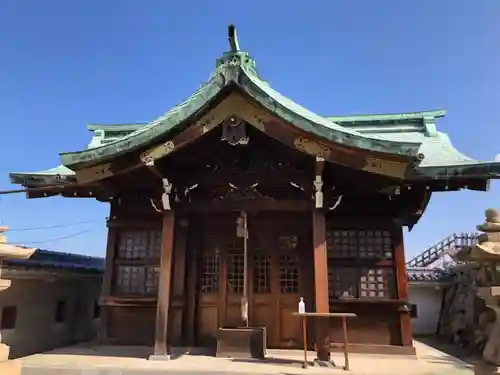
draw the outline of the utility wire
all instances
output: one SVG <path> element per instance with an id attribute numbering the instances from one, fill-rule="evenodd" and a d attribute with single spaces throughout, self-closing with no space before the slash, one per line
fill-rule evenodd
<path id="1" fill-rule="evenodd" d="M 36 244 L 51 242 L 53 242 L 67 239 L 75 237 L 89 232 L 97 228 L 94 228 L 96 227 L 92 228 L 91 228 L 74 233 L 70 235 L 45 240 L 37 241 L 33 241 L 23 242 L 13 243 L 9 242 L 9 244 L 17 245 Z"/>
<path id="2" fill-rule="evenodd" d="M 85 221 L 77 222 L 72 223 L 56 225 L 43 226 L 37 227 L 16 228 L 12 229 L 9 228 L 8 232 L 18 232 L 29 231 L 40 230 L 57 228 L 61 228 L 75 226 L 77 225 L 90 223 L 99 221 L 101 220 L 89 220 Z"/>

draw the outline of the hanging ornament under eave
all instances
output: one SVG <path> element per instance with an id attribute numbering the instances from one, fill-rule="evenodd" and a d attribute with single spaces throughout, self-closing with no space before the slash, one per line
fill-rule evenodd
<path id="1" fill-rule="evenodd" d="M 172 191 L 172 185 L 169 181 L 168 179 L 164 178 L 162 180 L 164 192 L 162 195 L 162 202 L 163 210 L 165 211 L 169 211 L 171 210 L 170 199 L 170 195 Z"/>
<path id="2" fill-rule="evenodd" d="M 246 131 L 246 124 L 244 120 L 242 120 L 235 116 L 231 116 L 225 120 L 222 124 L 222 135 L 221 140 L 226 141 L 232 146 L 241 145 L 247 145 L 249 141 Z"/>

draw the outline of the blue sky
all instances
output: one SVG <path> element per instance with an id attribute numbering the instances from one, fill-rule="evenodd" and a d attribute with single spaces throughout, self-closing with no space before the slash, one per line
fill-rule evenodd
<path id="1" fill-rule="evenodd" d="M 58 152 L 79 150 L 88 143 L 90 135 L 84 124 L 93 122 L 112 123 L 152 120 L 191 94 L 214 68 L 215 60 L 228 47 L 226 29 L 229 23 L 237 24 L 241 47 L 255 57 L 261 75 L 277 90 L 319 114 L 332 115 L 413 111 L 448 108 L 448 116 L 438 124 L 439 129 L 448 133 L 459 150 L 477 159 L 492 160 L 500 151 L 500 21 L 500 1 L 430 0 L 409 1 L 387 0 L 266 1 L 238 2 L 233 1 L 103 0 L 62 1 L 58 0 L 3 0 L 0 4 L 0 98 L 1 107 L 0 188 L 9 189 L 8 171 L 35 171 L 59 165 Z M 11 232 L 9 239 L 13 242 L 41 242 L 33 245 L 57 250 L 103 255 L 105 247 L 107 205 L 87 199 L 67 199 L 57 198 L 26 200 L 23 194 L 0 196 L 0 220 L 12 228 L 26 228 L 94 220 L 90 223 L 59 229 Z M 490 192 L 436 193 L 418 226 L 405 238 L 408 257 L 453 232 L 471 231 L 483 218 L 484 208 L 500 204 L 499 184 L 494 183 Z M 63 240 L 46 241 L 61 237 L 71 237 Z M 88 229 L 84 235 L 72 236 Z"/>

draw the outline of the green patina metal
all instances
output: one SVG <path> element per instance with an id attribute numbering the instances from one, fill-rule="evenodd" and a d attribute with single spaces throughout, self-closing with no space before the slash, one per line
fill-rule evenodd
<path id="1" fill-rule="evenodd" d="M 281 118 L 304 131 L 327 141 L 365 150 L 416 158 L 420 146 L 418 142 L 406 141 L 396 141 L 382 139 L 363 134 L 337 124 L 306 109 L 272 89 L 258 74 L 255 62 L 248 53 L 240 51 L 234 27 L 230 26 L 229 35 L 231 50 L 224 53 L 222 57 L 217 59 L 215 71 L 208 82 L 204 83 L 192 96 L 157 119 L 127 136 L 102 146 L 77 152 L 71 152 L 59 154 L 63 165 L 77 169 L 82 165 L 99 163 L 114 157 L 146 146 L 158 140 L 183 123 L 204 108 L 226 89 L 230 86 L 237 86 L 250 97 Z"/>
<path id="2" fill-rule="evenodd" d="M 425 118 L 440 118 L 446 116 L 446 112 L 445 108 L 440 110 L 429 111 L 415 112 L 400 113 L 388 114 L 370 114 L 345 116 L 326 116 L 325 118 L 334 122 L 339 123 L 346 123 L 369 122 L 371 123 L 376 122 L 405 122 L 409 120 L 421 120 Z"/>
<path id="3" fill-rule="evenodd" d="M 36 187 L 50 185 L 62 185 L 76 183 L 76 179 L 75 172 L 64 166 L 60 165 L 60 166 L 43 171 L 26 173 L 10 173 L 10 177 L 11 183 L 31 187 Z"/>
<path id="4" fill-rule="evenodd" d="M 274 90 L 259 76 L 255 61 L 247 53 L 240 50 L 235 28 L 230 25 L 229 32 L 230 51 L 223 54 L 216 62 L 216 68 L 209 80 L 202 85 L 191 97 L 152 122 L 127 124 L 92 124 L 87 127 L 95 134 L 85 151 L 61 154 L 63 166 L 40 172 L 14 173 L 9 174 L 13 183 L 29 186 L 58 181 L 62 183 L 74 181 L 74 173 L 71 169 L 78 169 L 80 165 L 94 164 L 151 144 L 188 120 L 194 117 L 229 86 L 237 86 L 254 100 L 286 121 L 307 132 L 326 140 L 352 147 L 412 157 L 418 154 L 424 155 L 424 159 L 414 167 L 413 172 L 406 177 L 410 180 L 427 180 L 480 179 L 484 180 L 500 178 L 500 162 L 483 162 L 472 159 L 456 150 L 446 134 L 436 130 L 436 120 L 445 116 L 446 110 L 440 110 L 391 114 L 376 114 L 322 117 L 307 110 Z"/>

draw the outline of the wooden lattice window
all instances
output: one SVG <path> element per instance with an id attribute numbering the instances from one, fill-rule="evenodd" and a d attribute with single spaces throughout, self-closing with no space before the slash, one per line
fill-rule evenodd
<path id="1" fill-rule="evenodd" d="M 337 268 L 329 268 L 328 271 L 329 295 L 330 298 L 351 297 L 357 297 L 358 293 L 358 273 L 356 268 L 344 267 L 339 267 Z"/>
<path id="2" fill-rule="evenodd" d="M 299 278 L 298 255 L 296 254 L 281 254 L 279 263 L 280 277 L 280 287 L 281 293 L 299 293 Z"/>
<path id="3" fill-rule="evenodd" d="M 117 259 L 160 259 L 161 243 L 162 239 L 160 230 L 124 230 L 119 233 L 117 252 Z"/>
<path id="4" fill-rule="evenodd" d="M 395 292 L 395 280 L 392 268 L 388 267 L 383 267 L 379 268 L 365 268 L 361 270 L 359 289 L 359 298 L 379 298 L 383 299 L 394 298 Z"/>
<path id="5" fill-rule="evenodd" d="M 254 254 L 253 284 L 254 293 L 270 293 L 271 291 L 270 272 L 271 274 L 271 257 L 272 256 L 260 253 Z"/>
<path id="6" fill-rule="evenodd" d="M 122 295 L 156 295 L 158 291 L 158 287 L 159 267 L 155 266 L 118 266 L 116 270 L 115 289 L 117 294 Z"/>
<path id="7" fill-rule="evenodd" d="M 201 278 L 200 282 L 201 286 L 201 293 L 217 293 L 219 290 L 219 281 L 220 259 L 219 251 L 216 251 L 212 253 L 203 253 L 203 269 L 201 274 Z"/>
<path id="8" fill-rule="evenodd" d="M 158 266 L 152 266 L 148 267 L 144 267 L 146 268 L 146 272 L 145 289 L 144 294 L 149 295 L 157 295 L 158 291 L 159 283 L 160 267 Z"/>
<path id="9" fill-rule="evenodd" d="M 242 240 L 238 238 L 237 242 L 230 244 L 227 249 L 227 293 L 233 293 L 242 294 L 244 287 L 244 257 L 242 245 Z"/>
<path id="10" fill-rule="evenodd" d="M 390 299 L 396 297 L 395 279 L 392 267 L 359 268 L 355 267 L 329 267 L 328 273 L 329 283 L 329 298 L 332 303 L 335 299 L 344 298 L 375 299 Z"/>
<path id="11" fill-rule="evenodd" d="M 393 256 L 393 244 L 389 230 L 369 230 L 351 229 L 349 230 L 327 230 L 327 247 L 328 257 L 335 259 L 379 259 L 392 260 Z"/>

